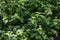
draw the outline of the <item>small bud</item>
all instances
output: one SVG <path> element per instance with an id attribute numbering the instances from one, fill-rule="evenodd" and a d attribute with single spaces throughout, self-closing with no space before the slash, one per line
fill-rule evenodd
<path id="1" fill-rule="evenodd" d="M 18 16 L 18 14 L 13 14 L 16 16 Z"/>
<path id="2" fill-rule="evenodd" d="M 35 18 L 37 17 L 33 17 L 31 18 Z"/>
<path id="3" fill-rule="evenodd" d="M 40 14 L 40 12 L 35 12 L 38 14 Z"/>
<path id="4" fill-rule="evenodd" d="M 13 1 L 14 3 L 16 2 L 14 1 Z"/>
<path id="5" fill-rule="evenodd" d="M 57 17 L 56 15 L 55 19 L 59 18 Z"/>
<path id="6" fill-rule="evenodd" d="M 17 6 L 20 7 L 20 5 Z"/>
<path id="7" fill-rule="evenodd" d="M 1 2 L 4 3 L 5 3 L 5 1 Z"/>
<path id="8" fill-rule="evenodd" d="M 41 25 L 39 25 L 39 28 L 41 28 Z"/>
<path id="9" fill-rule="evenodd" d="M 12 3 L 14 1 L 9 1 Z"/>
<path id="10" fill-rule="evenodd" d="M 45 10 L 46 13 L 49 11 Z"/>
<path id="11" fill-rule="evenodd" d="M 25 30 L 28 31 L 30 31 L 30 29 Z"/>

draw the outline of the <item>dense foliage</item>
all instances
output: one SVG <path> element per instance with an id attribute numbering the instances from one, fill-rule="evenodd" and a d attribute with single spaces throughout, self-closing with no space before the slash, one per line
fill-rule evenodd
<path id="1" fill-rule="evenodd" d="M 60 1 L 58 0 L 0 0 L 0 40 L 51 40 L 52 35 L 53 36 L 57 36 L 58 32 L 59 34 L 60 24 Z"/>

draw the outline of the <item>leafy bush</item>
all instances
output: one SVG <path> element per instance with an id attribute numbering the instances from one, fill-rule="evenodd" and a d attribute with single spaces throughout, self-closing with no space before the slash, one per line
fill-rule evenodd
<path id="1" fill-rule="evenodd" d="M 0 0 L 0 40 L 51 40 L 52 35 L 53 36 L 57 36 L 58 32 L 59 34 L 60 24 L 60 1 L 58 0 Z"/>

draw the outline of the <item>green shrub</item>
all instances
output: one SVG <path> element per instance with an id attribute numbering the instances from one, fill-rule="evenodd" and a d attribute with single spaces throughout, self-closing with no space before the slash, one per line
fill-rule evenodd
<path id="1" fill-rule="evenodd" d="M 53 36 L 57 36 L 58 32 L 59 34 L 60 25 L 59 27 L 60 23 L 60 1 L 58 0 L 0 0 L 0 40 L 51 40 L 52 35 Z"/>

